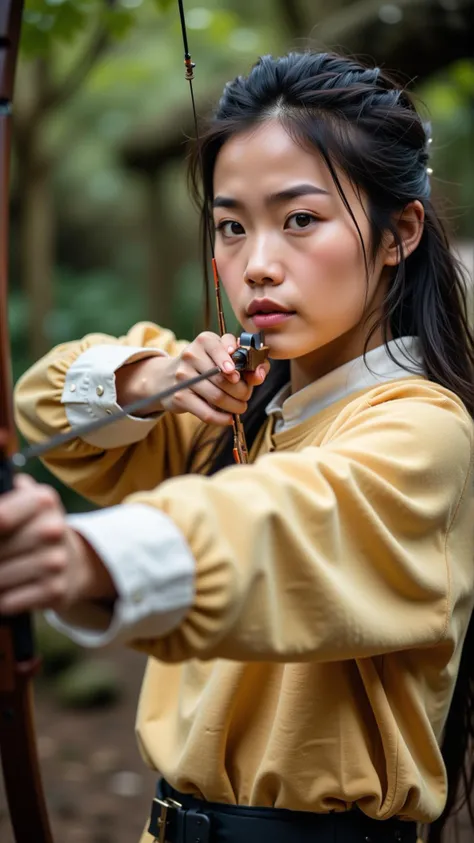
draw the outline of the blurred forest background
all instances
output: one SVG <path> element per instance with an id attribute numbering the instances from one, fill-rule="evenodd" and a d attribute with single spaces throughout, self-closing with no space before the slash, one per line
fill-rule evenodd
<path id="1" fill-rule="evenodd" d="M 11 182 L 10 324 L 15 378 L 53 345 L 95 331 L 121 335 L 137 320 L 152 320 L 172 328 L 180 337 L 192 338 L 202 329 L 202 289 L 196 214 L 187 195 L 185 170 L 186 138 L 195 134 L 188 85 L 185 80 L 177 0 L 27 0 L 14 104 L 14 139 Z M 474 205 L 474 0 L 186 0 L 187 26 L 196 71 L 195 90 L 199 115 L 208 114 L 228 79 L 246 71 L 261 53 L 281 54 L 292 48 L 333 48 L 371 58 L 392 71 L 415 92 L 433 128 L 433 186 L 466 264 L 473 275 Z M 45 660 L 37 706 L 40 755 L 56 838 L 64 843 L 128 843 L 136 840 L 147 814 L 155 776 L 145 771 L 134 742 L 133 722 L 143 663 L 136 653 L 87 654 L 39 623 L 40 648 Z M 6 805 L 0 794 L 0 839 L 11 843 Z M 90 508 L 88 503 L 60 487 L 67 509 Z M 30 471 L 51 483 L 51 476 L 36 462 Z"/>
<path id="2" fill-rule="evenodd" d="M 138 320 L 149 319 L 172 328 L 180 337 L 193 338 L 202 327 L 202 283 L 198 253 L 197 218 L 186 190 L 186 138 L 194 134 L 189 88 L 184 78 L 177 0 L 27 0 L 22 33 L 22 55 L 17 77 L 14 106 L 14 151 L 11 188 L 11 228 L 10 309 L 15 377 L 53 345 L 95 331 L 120 335 Z M 372 58 L 392 71 L 415 92 L 433 126 L 434 189 L 444 203 L 447 218 L 469 261 L 474 231 L 474 47 L 474 0 L 257 0 L 190 0 L 185 4 L 191 51 L 197 65 L 195 86 L 198 114 L 208 115 L 228 79 L 247 70 L 260 53 L 279 54 L 295 47 L 335 48 Z M 82 502 L 62 488 L 69 509 L 83 508 Z M 45 476 L 44 470 L 34 465 L 31 470 L 38 476 Z"/>

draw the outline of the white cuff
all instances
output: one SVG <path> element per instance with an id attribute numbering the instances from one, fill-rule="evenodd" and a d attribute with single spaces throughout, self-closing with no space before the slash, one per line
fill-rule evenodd
<path id="1" fill-rule="evenodd" d="M 97 345 L 91 347 L 81 354 L 70 367 L 67 373 L 61 401 L 65 406 L 66 415 L 72 428 L 112 415 L 121 409 L 117 402 L 115 375 L 116 370 L 126 363 L 130 363 L 153 356 L 168 356 L 161 350 L 118 345 Z M 127 416 L 108 427 L 85 436 L 84 441 L 96 447 L 107 449 L 125 446 L 143 440 L 157 423 L 157 418 L 142 418 Z"/>
<path id="2" fill-rule="evenodd" d="M 162 637 L 178 626 L 192 605 L 194 599 L 195 561 L 181 532 L 170 518 L 159 510 L 144 504 L 125 504 L 89 513 L 68 516 L 68 523 L 90 543 L 109 571 L 118 593 L 113 612 L 108 612 L 94 602 L 83 602 L 60 614 L 50 611 L 46 613 L 47 620 L 57 629 L 84 647 L 100 647 L 112 643 L 128 643 L 137 639 Z"/>

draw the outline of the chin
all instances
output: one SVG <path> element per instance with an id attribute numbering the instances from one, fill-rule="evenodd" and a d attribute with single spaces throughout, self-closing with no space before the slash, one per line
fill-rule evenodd
<path id="1" fill-rule="evenodd" d="M 296 359 L 306 354 L 306 351 L 295 350 L 294 344 L 279 340 L 269 333 L 265 335 L 265 343 L 269 349 L 269 357 L 274 360 L 287 360 Z"/>

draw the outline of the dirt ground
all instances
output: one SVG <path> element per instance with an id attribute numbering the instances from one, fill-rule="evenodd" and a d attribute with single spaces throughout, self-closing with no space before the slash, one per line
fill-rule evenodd
<path id="1" fill-rule="evenodd" d="M 134 728 L 136 705 L 145 661 L 140 655 L 130 651 L 121 651 L 115 654 L 107 653 L 107 660 L 115 659 L 120 668 L 123 686 L 123 699 L 111 708 L 82 713 L 63 710 L 54 703 L 50 694 L 39 688 L 36 693 L 36 721 L 41 764 L 55 843 L 137 843 L 147 818 L 154 790 L 156 776 L 146 768 L 140 757 L 135 743 Z M 14 843 L 2 789 L 0 795 L 0 843 Z"/>

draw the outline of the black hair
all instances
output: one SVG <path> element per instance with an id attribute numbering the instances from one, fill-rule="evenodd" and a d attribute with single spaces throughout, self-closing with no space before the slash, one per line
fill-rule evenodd
<path id="1" fill-rule="evenodd" d="M 426 377 L 456 393 L 474 417 L 474 337 L 469 326 L 466 284 L 460 265 L 452 254 L 447 234 L 431 199 L 431 179 L 428 165 L 430 134 L 407 91 L 377 67 L 366 66 L 356 60 L 330 53 L 303 52 L 278 58 L 263 56 L 246 77 L 240 76 L 226 85 L 215 114 L 195 145 L 189 166 L 193 194 L 201 209 L 204 265 L 209 261 L 208 231 L 210 226 L 214 168 L 220 148 L 233 136 L 269 119 L 278 120 L 296 142 L 317 152 L 324 161 L 358 233 L 366 267 L 378 252 L 384 234 L 390 231 L 398 245 L 400 260 L 392 275 L 380 318 L 368 330 L 366 348 L 374 331 L 381 327 L 385 346 L 390 337 L 417 336 Z M 463 785 L 473 826 L 474 816 L 470 800 L 474 771 L 467 755 L 474 736 L 474 626 L 472 620 L 463 647 L 461 665 L 447 722 L 442 750 L 449 781 L 447 804 L 442 816 L 430 828 L 430 843 L 439 843 L 447 818 L 453 811 Z M 289 380 L 289 361 L 273 361 L 266 382 L 254 392 L 243 420 L 249 449 L 265 421 L 265 407 L 272 396 Z M 211 474 L 232 463 L 232 430 L 226 429 L 215 440 L 210 450 L 207 433 L 197 437 L 188 467 Z M 425 214 L 423 233 L 418 246 L 406 260 L 393 218 L 415 199 L 423 203 Z M 337 173 L 343 171 L 353 186 L 367 197 L 371 237 L 368 251 Z M 207 454 L 199 466 L 199 452 Z"/>

